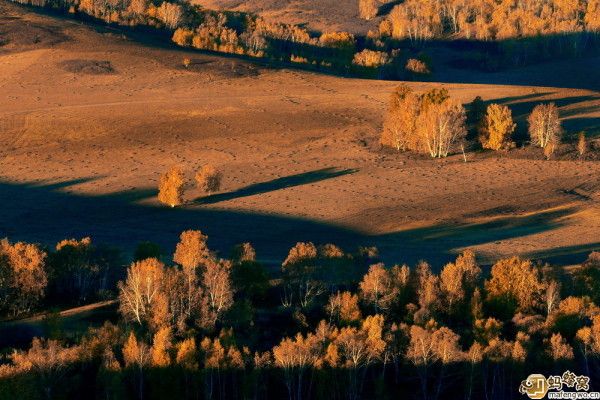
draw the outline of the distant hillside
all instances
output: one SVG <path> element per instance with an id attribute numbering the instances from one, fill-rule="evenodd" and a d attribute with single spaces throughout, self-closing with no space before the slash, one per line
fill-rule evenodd
<path id="1" fill-rule="evenodd" d="M 207 8 L 235 10 L 256 13 L 264 17 L 271 22 L 278 22 L 294 24 L 306 24 L 307 28 L 319 31 L 333 31 L 340 30 L 364 34 L 370 29 L 376 29 L 381 17 L 368 21 L 358 18 L 358 0 L 352 0 L 191 0 L 195 4 L 199 4 Z"/>

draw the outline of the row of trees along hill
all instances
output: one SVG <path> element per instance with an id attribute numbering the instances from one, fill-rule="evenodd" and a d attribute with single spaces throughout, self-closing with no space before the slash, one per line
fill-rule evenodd
<path id="1" fill-rule="evenodd" d="M 460 103 L 452 99 L 445 88 L 436 88 L 424 93 L 416 93 L 409 86 L 401 85 L 392 93 L 389 108 L 384 123 L 380 141 L 382 145 L 394 148 L 398 151 L 411 151 L 428 154 L 432 157 L 445 157 L 452 152 L 463 150 L 467 134 L 467 123 L 469 118 L 477 131 L 479 143 L 483 149 L 506 150 L 515 147 L 513 136 L 516 126 L 509 106 L 492 103 L 487 106 L 479 96 L 470 105 L 468 113 Z M 560 120 L 558 110 L 554 103 L 536 105 L 527 119 L 530 144 L 542 148 L 546 157 L 550 158 L 561 141 L 563 131 Z M 576 147 L 579 155 L 583 156 L 588 149 L 585 133 L 581 132 L 578 137 Z"/>
<path id="2" fill-rule="evenodd" d="M 12 243 L 6 239 L 0 240 L 0 317 L 11 318 L 27 315 L 42 306 L 71 305 L 78 305 L 105 298 L 110 296 L 110 289 L 114 287 L 120 277 L 119 272 L 122 264 L 120 254 L 117 250 L 106 246 L 94 246 L 89 237 L 80 240 L 70 239 L 59 242 L 54 249 L 46 249 L 34 244 L 20 242 Z"/>
<path id="3" fill-rule="evenodd" d="M 407 1 L 394 7 L 377 30 L 370 31 L 366 37 L 359 37 L 347 32 L 314 32 L 297 25 L 270 22 L 259 16 L 247 13 L 209 10 L 183 0 L 177 1 L 122 0 L 118 1 L 90 0 L 11 0 L 19 3 L 62 10 L 129 27 L 147 26 L 172 35 L 173 42 L 184 47 L 269 59 L 277 62 L 302 64 L 307 68 L 374 76 L 409 78 L 415 74 L 414 64 L 420 59 L 411 56 L 413 46 L 421 46 L 427 40 L 463 38 L 481 41 L 506 41 L 502 46 L 486 46 L 486 54 L 474 63 L 488 62 L 497 66 L 508 61 L 518 64 L 564 55 L 582 55 L 596 48 L 600 14 L 599 0 L 551 1 L 528 0 L 524 2 L 464 1 Z M 371 19 L 378 10 L 378 2 L 360 0 L 359 12 L 364 18 Z M 423 71 L 431 71 L 429 66 L 420 65 L 418 75 L 423 76 Z M 398 41 L 409 40 L 409 45 Z"/>
<path id="4" fill-rule="evenodd" d="M 121 319 L 75 336 L 56 333 L 49 339 L 34 339 L 29 349 L 7 352 L 0 367 L 0 399 L 106 398 L 110 399 L 287 398 L 291 399 L 332 398 L 390 398 L 400 393 L 413 392 L 417 398 L 516 399 L 519 382 L 532 372 L 560 375 L 567 369 L 592 377 L 600 376 L 600 258 L 595 252 L 579 267 L 567 270 L 517 257 L 501 259 L 484 272 L 472 251 L 465 251 L 437 273 L 424 260 L 413 267 L 402 265 L 386 266 L 379 262 L 375 248 L 363 248 L 351 254 L 332 244 L 299 243 L 291 249 L 275 279 L 270 278 L 249 243 L 235 248 L 229 261 L 220 258 L 207 246 L 207 237 L 199 231 L 183 231 L 170 263 L 158 255 L 134 261 L 117 287 Z M 31 257 L 32 269 L 38 268 L 39 257 Z M 597 382 L 590 381 L 590 390 L 597 390 Z"/>

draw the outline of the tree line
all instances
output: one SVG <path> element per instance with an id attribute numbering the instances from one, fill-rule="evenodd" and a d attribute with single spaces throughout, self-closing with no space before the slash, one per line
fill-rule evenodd
<path id="1" fill-rule="evenodd" d="M 170 261 L 151 244 L 143 244 L 113 290 L 119 301 L 119 320 L 74 336 L 58 330 L 50 338 L 34 339 L 29 349 L 5 351 L 0 368 L 0 398 L 101 398 L 105 399 L 212 398 L 392 398 L 396 393 L 410 391 L 417 399 L 462 398 L 517 399 L 519 382 L 532 372 L 562 374 L 567 368 L 595 378 L 600 374 L 600 253 L 591 253 L 583 265 L 569 270 L 515 256 L 496 261 L 489 269 L 480 267 L 475 253 L 467 249 L 437 272 L 427 263 L 387 266 L 380 262 L 377 248 L 360 248 L 351 254 L 332 244 L 297 243 L 289 252 L 278 273 L 271 273 L 258 261 L 253 247 L 248 242 L 235 247 L 228 259 L 221 258 L 208 247 L 208 238 L 201 231 L 183 231 Z M 4 241 L 2 249 L 8 258 L 30 256 L 14 263 L 37 271 L 36 282 L 50 259 L 34 245 Z M 87 240 L 66 242 L 60 249 L 90 245 Z M 68 264 L 75 260 L 64 255 L 59 259 Z"/>
<path id="2" fill-rule="evenodd" d="M 522 64 L 560 56 L 582 55 L 596 48 L 600 16 L 599 0 L 566 0 L 511 2 L 447 0 L 441 2 L 413 0 L 396 5 L 376 29 L 363 36 L 338 31 L 314 32 L 297 25 L 270 22 L 259 16 L 249 13 L 209 10 L 182 0 L 11 0 L 18 3 L 57 9 L 128 27 L 146 26 L 169 35 L 178 46 L 268 59 L 275 62 L 301 64 L 306 68 L 333 71 L 338 73 L 408 79 L 425 76 L 431 72 L 431 66 L 422 58 L 414 56 L 421 53 L 420 48 L 426 41 L 463 39 L 486 42 L 507 41 L 499 46 L 486 46 L 484 53 L 470 50 L 467 65 L 495 69 L 504 64 Z M 377 15 L 379 2 L 374 0 L 360 0 L 359 13 L 363 18 L 370 19 Z"/>
<path id="3" fill-rule="evenodd" d="M 408 85 L 400 85 L 392 93 L 380 140 L 381 144 L 399 151 L 412 151 L 427 154 L 434 158 L 446 157 L 449 153 L 461 150 L 464 154 L 469 123 L 476 133 L 477 143 L 482 149 L 507 150 L 516 147 L 514 135 L 516 126 L 509 106 L 493 103 L 486 106 L 481 97 L 476 97 L 469 105 L 469 111 L 459 102 L 451 98 L 447 90 L 443 87 L 435 88 L 423 93 L 416 93 Z M 529 141 L 531 145 L 541 148 L 546 158 L 550 159 L 561 142 L 563 131 L 558 110 L 554 103 L 537 104 L 527 118 Z M 577 137 L 576 148 L 579 157 L 584 156 L 588 149 L 588 145 L 585 132 L 580 132 Z"/>

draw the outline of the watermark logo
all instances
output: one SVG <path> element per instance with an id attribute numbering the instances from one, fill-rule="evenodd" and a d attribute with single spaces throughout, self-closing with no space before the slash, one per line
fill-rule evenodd
<path id="1" fill-rule="evenodd" d="M 528 376 L 526 380 L 522 381 L 519 390 L 520 393 L 526 395 L 531 399 L 543 399 L 547 397 L 549 399 L 600 399 L 600 392 L 590 392 L 590 378 L 587 376 L 574 374 L 570 371 L 566 371 L 562 375 L 554 375 L 546 377 L 540 374 L 532 374 Z"/>
<path id="2" fill-rule="evenodd" d="M 520 394 L 526 394 L 531 399 L 543 399 L 546 395 L 548 391 L 548 386 L 547 381 L 544 375 L 538 374 L 530 374 L 521 384 L 519 390 Z"/>

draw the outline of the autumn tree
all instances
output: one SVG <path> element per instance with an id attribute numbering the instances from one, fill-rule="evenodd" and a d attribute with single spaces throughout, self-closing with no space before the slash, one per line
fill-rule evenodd
<path id="1" fill-rule="evenodd" d="M 574 358 L 574 354 L 573 349 L 559 333 L 557 333 L 552 335 L 549 341 L 549 345 L 548 352 L 552 360 L 556 361 L 563 360 L 571 360 Z"/>
<path id="2" fill-rule="evenodd" d="M 364 19 L 369 20 L 373 18 L 377 15 L 378 9 L 378 0 L 358 0 L 359 6 L 359 13 L 360 17 Z"/>
<path id="3" fill-rule="evenodd" d="M 559 143 L 562 130 L 558 110 L 554 103 L 550 103 L 548 104 L 540 104 L 535 107 L 534 108 L 528 118 L 529 128 L 529 134 L 533 145 L 543 148 L 550 144 L 555 145 Z"/>
<path id="4" fill-rule="evenodd" d="M 516 310 L 525 311 L 530 311 L 535 309 L 541 305 L 544 286 L 540 279 L 539 270 L 534 266 L 530 260 L 524 260 L 518 257 L 498 260 L 492 267 L 490 279 L 485 282 L 485 286 L 488 296 L 488 300 L 497 306 L 499 311 L 503 310 L 505 316 L 508 317 L 512 316 Z"/>
<path id="5" fill-rule="evenodd" d="M 189 319 L 198 308 L 202 295 L 199 283 L 200 267 L 206 265 L 211 257 L 207 242 L 208 237 L 198 230 L 188 230 L 181 233 L 180 240 L 176 246 L 173 261 L 182 266 L 185 287 L 181 288 L 185 295 L 183 306 L 185 317 Z"/>
<path id="6" fill-rule="evenodd" d="M 176 356 L 175 361 L 177 365 L 179 365 L 188 370 L 195 370 L 198 368 L 197 355 L 197 349 L 195 341 L 192 337 L 184 340 L 176 345 Z"/>
<path id="7" fill-rule="evenodd" d="M 409 283 L 410 271 L 407 266 L 395 266 L 388 270 L 381 262 L 370 266 L 368 271 L 359 284 L 359 295 L 362 301 L 366 304 L 372 306 L 376 313 L 384 312 L 388 313 L 402 299 L 403 292 L 406 291 Z"/>
<path id="8" fill-rule="evenodd" d="M 274 362 L 276 366 L 283 369 L 285 377 L 286 386 L 291 400 L 300 400 L 304 398 L 304 378 L 307 368 L 311 367 L 318 359 L 320 355 L 320 344 L 318 339 L 314 334 L 308 333 L 305 338 L 302 334 L 298 333 L 294 338 L 284 338 L 278 345 L 274 346 L 272 350 Z"/>
<path id="9" fill-rule="evenodd" d="M 440 100 L 436 99 L 431 100 L 426 93 L 417 124 L 417 133 L 420 138 L 422 149 L 433 158 L 438 158 L 445 157 L 458 146 L 462 144 L 467 133 L 465 125 L 466 117 L 466 113 L 464 107 L 458 102 L 449 98 Z"/>
<path id="10" fill-rule="evenodd" d="M 420 104 L 418 96 L 406 85 L 401 85 L 395 89 L 391 96 L 389 109 L 384 123 L 383 130 L 380 141 L 382 145 L 392 147 L 398 151 L 410 149 L 414 150 L 418 147 L 417 138 L 415 134 L 417 120 Z"/>
<path id="11" fill-rule="evenodd" d="M 212 329 L 217 321 L 233 304 L 234 290 L 231 283 L 231 262 L 224 260 L 218 260 L 211 258 L 203 266 L 201 282 L 202 291 L 202 295 L 200 315 L 198 323 L 203 329 Z"/>
<path id="12" fill-rule="evenodd" d="M 157 15 L 158 19 L 164 23 L 169 29 L 173 30 L 177 29 L 182 22 L 184 17 L 184 13 L 181 5 L 174 3 L 170 3 L 165 1 L 160 4 L 157 10 Z"/>
<path id="13" fill-rule="evenodd" d="M 149 346 L 142 341 L 138 341 L 133 332 L 131 332 L 122 350 L 124 363 L 126 367 L 134 369 L 136 371 L 137 377 L 136 387 L 139 399 L 143 399 L 144 395 L 144 372 L 151 360 L 151 350 Z"/>
<path id="14" fill-rule="evenodd" d="M 384 318 L 380 315 L 368 316 L 362 323 L 361 328 L 351 327 L 345 327 L 340 330 L 334 341 L 338 354 L 338 365 L 344 368 L 348 368 L 351 372 L 350 377 L 349 398 L 353 399 L 357 399 L 361 398 L 361 392 L 360 388 L 364 386 L 359 380 L 362 371 L 370 366 L 382 356 L 386 347 L 386 343 L 383 339 L 383 333 Z"/>
<path id="15" fill-rule="evenodd" d="M 459 342 L 460 337 L 447 327 L 442 327 L 438 328 L 434 320 L 430 320 L 425 327 L 414 325 L 410 327 L 410 342 L 406 354 L 407 359 L 418 369 L 421 383 L 421 388 L 424 400 L 429 398 L 430 386 L 429 380 L 430 376 L 429 371 L 432 365 L 436 363 L 440 363 L 442 367 L 439 373 L 435 398 L 439 397 L 444 377 L 445 366 L 462 360 L 463 354 Z"/>
<path id="16" fill-rule="evenodd" d="M 209 195 L 214 192 L 217 192 L 220 188 L 221 184 L 222 176 L 221 172 L 212 165 L 209 164 L 202 167 L 197 173 L 195 177 L 197 183 L 197 187 Z"/>
<path id="17" fill-rule="evenodd" d="M 297 303 L 303 307 L 309 306 L 315 298 L 324 292 L 324 286 L 322 281 L 318 277 L 318 254 L 317 247 L 311 242 L 305 243 L 299 242 L 290 250 L 288 255 L 282 264 L 283 278 L 284 282 L 282 303 L 286 306 L 290 306 Z"/>
<path id="18" fill-rule="evenodd" d="M 439 276 L 433 273 L 429 264 L 423 261 L 422 261 L 417 265 L 414 282 L 415 280 L 417 299 L 419 308 L 414 316 L 415 322 L 420 323 L 424 323 L 428 321 L 434 312 L 440 308 L 441 297 L 440 284 L 440 280 Z"/>
<path id="19" fill-rule="evenodd" d="M 511 110 L 505 105 L 492 104 L 488 106 L 480 128 L 480 141 L 484 149 L 499 150 L 509 145 L 511 136 L 516 128 L 516 125 L 513 121 Z"/>
<path id="20" fill-rule="evenodd" d="M 476 262 L 475 255 L 472 251 L 468 250 L 458 256 L 456 262 L 447 264 L 442 270 L 440 274 L 440 287 L 449 311 L 451 314 L 459 304 L 463 303 L 467 297 L 470 298 L 474 291 L 478 282 L 481 273 L 481 269 Z"/>
<path id="21" fill-rule="evenodd" d="M 174 166 L 162 176 L 161 176 L 158 189 L 159 189 L 158 197 L 159 201 L 172 207 L 182 204 L 183 200 L 184 187 L 185 183 L 185 178 L 182 171 L 179 167 Z"/>
<path id="22" fill-rule="evenodd" d="M 81 350 L 80 346 L 65 347 L 57 341 L 34 338 L 30 348 L 26 351 L 14 351 L 10 358 L 15 370 L 22 373 L 27 372 L 33 373 L 36 377 L 42 389 L 42 396 L 47 399 L 53 399 L 55 390 L 59 385 L 64 384 L 63 380 L 68 370 L 74 367 L 75 363 L 79 362 L 81 355 Z"/>
<path id="23" fill-rule="evenodd" d="M 585 132 L 580 132 L 578 135 L 577 146 L 577 150 L 580 157 L 581 157 L 586 153 L 587 149 L 587 144 Z"/>
<path id="24" fill-rule="evenodd" d="M 330 296 L 326 309 L 332 320 L 335 320 L 340 323 L 347 324 L 356 322 L 361 320 L 361 312 L 358 303 L 358 296 L 347 291 L 343 292 L 338 292 Z"/>
<path id="25" fill-rule="evenodd" d="M 48 280 L 45 266 L 46 254 L 37 245 L 20 242 L 12 244 L 6 239 L 2 239 L 0 243 L 0 306 L 7 309 L 14 316 L 30 312 L 44 296 Z"/>
<path id="26" fill-rule="evenodd" d="M 171 362 L 170 351 L 172 346 L 172 342 L 171 331 L 170 327 L 163 327 L 156 332 L 153 339 L 153 343 L 150 352 L 150 361 L 153 366 L 158 367 L 165 367 L 169 366 Z"/>
<path id="27" fill-rule="evenodd" d="M 126 319 L 141 324 L 145 322 L 149 322 L 153 316 L 153 309 L 161 294 L 162 286 L 165 274 L 164 265 L 156 259 L 151 258 L 133 263 L 128 270 L 125 282 L 119 282 L 119 290 L 120 312 Z"/>

